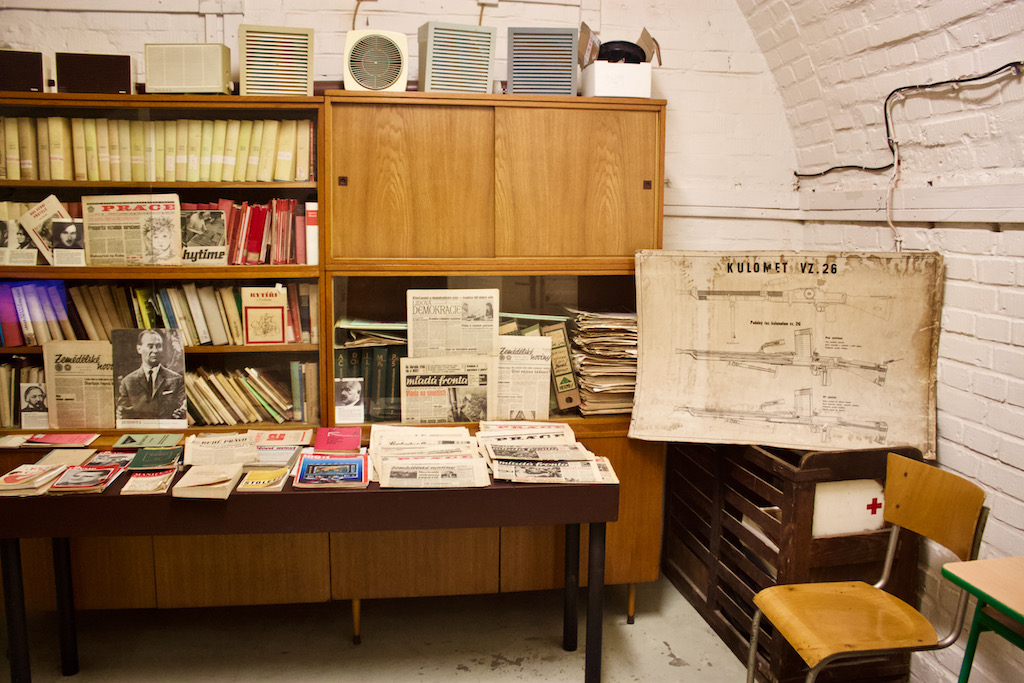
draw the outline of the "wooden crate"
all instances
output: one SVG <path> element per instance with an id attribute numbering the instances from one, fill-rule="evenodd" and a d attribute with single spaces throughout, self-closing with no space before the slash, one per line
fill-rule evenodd
<path id="1" fill-rule="evenodd" d="M 920 459 L 920 452 L 911 448 L 826 452 L 815 452 L 752 446 L 695 444 L 673 444 L 668 450 L 662 570 L 741 660 L 746 663 L 755 592 L 775 584 L 858 579 L 874 583 L 881 574 L 889 530 L 815 538 L 811 537 L 816 483 L 871 478 L 884 484 L 887 454 L 892 451 Z M 804 681 L 805 664 L 782 637 L 775 639 L 771 625 L 763 621 L 759 645 L 758 680 L 785 683 Z M 909 655 L 882 657 L 868 663 L 839 666 L 826 670 L 818 681 L 906 681 L 909 673 Z M 904 532 L 888 590 L 914 605 L 916 599 L 918 543 L 915 535 Z"/>

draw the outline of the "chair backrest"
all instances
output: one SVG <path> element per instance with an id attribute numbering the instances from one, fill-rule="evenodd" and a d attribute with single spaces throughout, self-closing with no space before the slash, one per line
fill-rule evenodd
<path id="1" fill-rule="evenodd" d="M 926 463 L 892 453 L 888 455 L 884 513 L 885 520 L 924 536 L 941 544 L 963 560 L 971 559 L 976 534 L 986 494 L 979 486 L 957 475 Z"/>

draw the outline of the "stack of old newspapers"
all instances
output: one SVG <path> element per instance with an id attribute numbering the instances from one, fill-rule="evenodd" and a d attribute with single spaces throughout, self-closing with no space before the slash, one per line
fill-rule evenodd
<path id="1" fill-rule="evenodd" d="M 567 423 L 558 423 L 510 421 L 481 421 L 476 436 L 481 448 L 487 455 L 495 480 L 525 483 L 618 483 L 617 477 L 607 458 L 596 456 L 576 440 L 574 432 Z"/>
<path id="2" fill-rule="evenodd" d="M 583 415 L 621 413 L 630 413 L 632 409 L 637 370 L 637 313 L 598 313 L 574 310 L 575 316 L 570 330 L 573 364 L 578 376 L 580 391 L 580 410 Z"/>
<path id="3" fill-rule="evenodd" d="M 438 427 L 405 426 L 374 424 L 371 428 L 368 452 L 381 487 L 418 488 L 482 487 L 490 484 L 487 462 L 479 451 L 476 440 L 465 426 Z"/>

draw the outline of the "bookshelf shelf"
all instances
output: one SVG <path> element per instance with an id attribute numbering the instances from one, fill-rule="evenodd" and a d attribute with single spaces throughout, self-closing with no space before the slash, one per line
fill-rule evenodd
<path id="1" fill-rule="evenodd" d="M 318 159 L 323 149 L 323 97 L 232 97 L 197 95 L 99 95 L 0 93 L 0 120 L 6 126 L 17 118 L 16 148 L 20 156 L 33 144 L 37 145 L 29 173 L 19 164 L 20 177 L 6 172 L 10 150 L 6 148 L 0 183 L 0 202 L 8 204 L 0 218 L 16 219 L 28 208 L 52 194 L 79 218 L 83 196 L 104 195 L 177 194 L 183 211 L 252 206 L 283 207 L 295 217 L 320 195 Z M 89 338 L 89 330 L 77 307 L 105 306 L 105 313 L 92 309 L 88 319 L 106 330 L 125 328 L 172 325 L 182 328 L 185 371 L 232 372 L 250 366 L 286 385 L 297 382 L 315 389 L 302 392 L 303 410 L 290 424 L 319 423 L 320 346 L 306 339 L 298 343 L 248 346 L 238 344 L 200 345 L 199 307 L 210 328 L 224 326 L 229 342 L 240 340 L 238 320 L 245 320 L 239 297 L 241 287 L 283 284 L 310 298 L 299 301 L 289 294 L 288 307 L 310 314 L 288 319 L 288 327 L 320 326 L 321 305 L 314 297 L 322 276 L 322 265 L 298 263 L 277 264 L 274 260 L 302 261 L 292 246 L 284 259 L 267 251 L 262 265 L 186 265 L 138 266 L 92 266 L 6 265 L 14 259 L 4 260 L 0 284 L 41 283 L 42 287 L 61 282 L 69 321 L 77 339 Z M 244 130 L 253 149 L 275 147 L 272 155 L 253 157 L 233 175 L 218 175 L 219 146 L 231 148 L 229 126 L 238 131 L 239 150 Z M 0 359 L 21 376 L 24 366 L 42 368 L 42 346 L 5 346 Z M 65 146 L 62 153 L 38 145 L 51 130 Z M 221 291 L 199 305 L 202 292 L 185 292 L 184 284 Z M 104 130 L 112 160 L 121 159 L 96 172 L 95 163 L 105 164 Z M 234 321 L 224 310 L 232 297 L 239 311 Z M 94 135 L 95 146 L 80 147 L 83 133 Z M 319 234 L 307 253 L 322 253 Z M 293 371 L 296 363 L 307 367 L 300 381 Z M 252 251 L 254 242 L 249 240 L 238 251 Z M 232 235 L 226 216 L 220 229 Z M 201 429 L 203 417 L 193 414 Z M 31 144 L 22 149 L 26 135 Z"/>

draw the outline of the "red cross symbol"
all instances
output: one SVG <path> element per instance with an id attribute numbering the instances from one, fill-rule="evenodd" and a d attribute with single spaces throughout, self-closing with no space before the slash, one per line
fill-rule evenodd
<path id="1" fill-rule="evenodd" d="M 882 508 L 882 503 L 879 502 L 877 498 L 873 498 L 871 503 L 870 503 L 865 507 L 873 515 L 877 514 L 878 510 Z"/>

